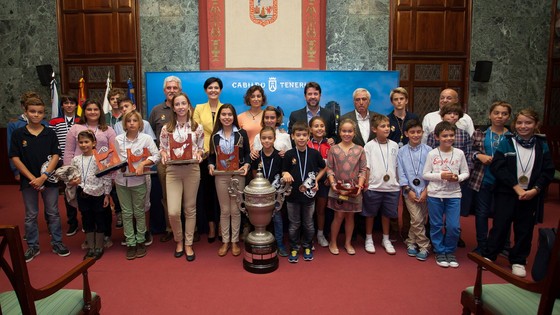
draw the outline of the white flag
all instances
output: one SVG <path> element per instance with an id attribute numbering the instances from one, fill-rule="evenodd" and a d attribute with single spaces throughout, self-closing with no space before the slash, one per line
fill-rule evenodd
<path id="1" fill-rule="evenodd" d="M 54 72 L 53 71 L 52 77 L 51 84 L 50 82 L 51 96 L 51 103 L 52 105 L 51 110 L 52 108 L 51 115 L 51 119 L 53 118 L 57 118 L 59 115 L 59 100 L 56 83 L 55 76 Z"/>
<path id="2" fill-rule="evenodd" d="M 103 110 L 105 114 L 111 112 L 111 108 L 112 109 L 108 99 L 108 95 L 110 91 L 111 87 L 111 81 L 108 73 L 108 77 L 106 83 L 106 90 L 103 103 Z"/>

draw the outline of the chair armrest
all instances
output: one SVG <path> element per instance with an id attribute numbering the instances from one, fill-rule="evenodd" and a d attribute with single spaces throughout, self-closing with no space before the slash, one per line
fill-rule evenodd
<path id="1" fill-rule="evenodd" d="M 503 268 L 497 265 L 493 262 L 484 258 L 477 253 L 473 252 L 468 253 L 468 258 L 475 262 L 479 266 L 489 271 L 510 283 L 525 290 L 537 293 L 541 293 L 539 289 L 539 283 L 531 281 L 526 280 L 518 277 L 514 275 L 509 271 L 507 271 Z"/>
<path id="2" fill-rule="evenodd" d="M 72 281 L 78 276 L 87 273 L 87 269 L 93 265 L 96 261 L 92 258 L 88 258 L 80 263 L 60 277 L 54 281 L 49 284 L 45 286 L 35 290 L 34 296 L 36 300 L 45 298 L 53 294 L 65 286 Z"/>

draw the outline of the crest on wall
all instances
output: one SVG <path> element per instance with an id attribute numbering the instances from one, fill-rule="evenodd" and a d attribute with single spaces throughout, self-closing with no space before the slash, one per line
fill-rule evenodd
<path id="1" fill-rule="evenodd" d="M 262 25 L 263 27 L 276 21 L 278 14 L 278 0 L 249 0 L 249 15 L 252 22 L 256 24 Z"/>

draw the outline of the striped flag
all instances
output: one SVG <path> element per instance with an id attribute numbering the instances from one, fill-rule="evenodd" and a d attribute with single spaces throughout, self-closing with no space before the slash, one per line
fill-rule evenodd
<path id="1" fill-rule="evenodd" d="M 135 97 L 135 90 L 133 84 L 131 80 L 131 78 L 130 77 L 127 81 L 128 90 L 127 91 L 127 95 L 129 99 L 131 99 L 134 104 L 136 104 Z"/>
<path id="2" fill-rule="evenodd" d="M 52 79 L 50 83 L 51 99 L 51 119 L 59 117 L 60 112 L 59 111 L 59 100 L 57 88 L 56 83 L 55 74 L 53 71 L 52 75 Z"/>
<path id="3" fill-rule="evenodd" d="M 77 114 L 80 118 L 82 114 L 82 108 L 83 102 L 84 104 L 86 100 L 85 85 L 85 80 L 82 75 L 79 81 L 79 90 L 78 101 Z"/>
<path id="4" fill-rule="evenodd" d="M 112 109 L 110 103 L 108 99 L 108 95 L 110 91 L 111 87 L 111 84 L 110 73 L 109 71 L 106 83 L 106 91 L 104 96 L 103 107 L 103 111 L 105 114 L 111 112 Z"/>

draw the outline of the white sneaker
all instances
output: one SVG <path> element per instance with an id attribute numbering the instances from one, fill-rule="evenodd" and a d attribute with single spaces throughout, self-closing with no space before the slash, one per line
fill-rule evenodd
<path id="1" fill-rule="evenodd" d="M 374 254 L 375 252 L 375 247 L 372 239 L 366 239 L 365 244 L 365 250 L 367 253 Z"/>
<path id="2" fill-rule="evenodd" d="M 390 240 L 383 240 L 382 243 L 382 247 L 384 247 L 386 252 L 391 255 L 397 254 L 396 253 L 396 251 L 393 246 Z"/>
<path id="3" fill-rule="evenodd" d="M 512 274 L 516 275 L 517 276 L 522 278 L 526 277 L 526 273 L 525 266 L 520 264 L 513 264 L 512 267 Z"/>
<path id="4" fill-rule="evenodd" d="M 323 247 L 328 247 L 329 245 L 329 243 L 324 236 L 325 235 L 319 235 L 319 233 L 317 236 L 317 240 L 320 246 Z"/>

